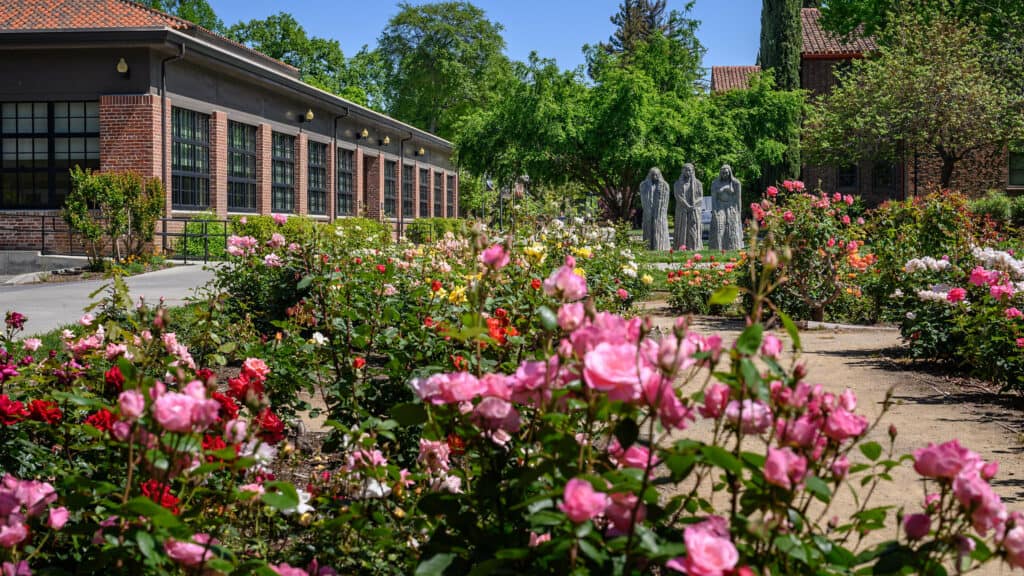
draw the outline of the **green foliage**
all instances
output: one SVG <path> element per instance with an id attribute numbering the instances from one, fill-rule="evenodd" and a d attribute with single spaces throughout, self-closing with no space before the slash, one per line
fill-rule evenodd
<path id="1" fill-rule="evenodd" d="M 262 20 L 254 19 L 247 22 L 240 22 L 227 29 L 226 33 L 228 37 L 271 57 L 298 68 L 304 81 L 324 90 L 344 97 L 356 103 L 365 104 L 367 100 L 366 93 L 362 90 L 360 78 L 349 66 L 337 40 L 310 36 L 291 14 L 281 11 Z"/>
<path id="2" fill-rule="evenodd" d="M 224 33 L 225 29 L 224 23 L 217 15 L 207 0 L 148 0 L 144 3 L 153 8 L 189 21 L 215 33 Z"/>
<path id="3" fill-rule="evenodd" d="M 270 240 L 274 233 L 282 233 L 288 238 L 298 239 L 311 234 L 314 228 L 321 223 L 307 217 L 289 216 L 283 225 L 278 225 L 271 216 L 251 215 L 242 217 L 236 216 L 231 217 L 231 230 L 234 235 L 241 236 L 250 236 L 256 238 L 262 245 Z"/>
<path id="4" fill-rule="evenodd" d="M 668 304 L 676 314 L 722 314 L 728 311 L 738 295 L 737 284 L 740 274 L 746 270 L 746 255 L 719 260 L 715 255 L 709 255 L 707 261 L 701 253 L 688 254 L 684 264 L 669 269 L 667 281 L 670 294 Z"/>
<path id="5" fill-rule="evenodd" d="M 391 227 L 376 220 L 358 217 L 336 219 L 331 225 L 335 236 L 354 245 L 367 246 L 382 246 L 392 242 L 392 231 Z"/>
<path id="6" fill-rule="evenodd" d="M 230 232 L 230 222 L 219 221 L 216 214 L 209 212 L 193 215 L 184 227 L 184 236 L 178 238 L 174 251 L 178 255 L 185 255 L 189 258 L 207 258 L 215 260 L 222 260 L 226 254 L 226 240 Z"/>
<path id="7" fill-rule="evenodd" d="M 406 225 L 405 236 L 409 241 L 418 244 L 437 242 L 447 234 L 450 233 L 457 237 L 464 237 L 468 229 L 467 222 L 461 219 L 451 218 L 422 218 L 411 221 Z"/>
<path id="8" fill-rule="evenodd" d="M 797 90 L 801 87 L 800 71 L 802 44 L 801 0 L 763 0 L 762 6 L 759 63 L 764 71 L 773 71 L 779 87 L 783 90 Z"/>
<path id="9" fill-rule="evenodd" d="M 153 237 L 155 222 L 164 211 L 164 196 L 161 181 L 155 178 L 145 179 L 134 173 L 119 173 L 115 172 L 93 173 L 76 166 L 71 171 L 72 189 L 67 198 L 62 213 L 63 219 L 73 231 L 81 234 L 87 245 L 91 263 L 95 266 L 102 260 L 105 249 L 109 249 L 118 261 L 127 256 L 140 256 Z"/>
<path id="10" fill-rule="evenodd" d="M 948 189 L 956 163 L 972 152 L 994 146 L 999 147 L 1024 136 L 1024 92 L 1013 89 L 997 71 L 1002 66 L 1000 50 L 971 24 L 937 16 L 927 19 L 910 14 L 892 21 L 891 41 L 881 47 L 876 56 L 854 61 L 848 73 L 842 75 L 840 86 L 821 98 L 811 110 L 804 128 L 804 146 L 813 163 L 847 165 L 866 159 L 899 161 L 901 153 L 909 150 L 938 156 L 942 161 L 941 185 Z"/>
<path id="11" fill-rule="evenodd" d="M 418 5 L 402 2 L 396 15 L 392 17 L 378 39 L 378 58 L 383 67 L 383 94 L 388 112 L 404 121 L 445 138 L 453 137 L 460 121 L 474 110 L 482 109 L 497 101 L 494 85 L 507 75 L 508 62 L 503 53 L 505 42 L 501 34 L 502 26 L 487 19 L 484 12 L 469 2 L 447 1 Z"/>

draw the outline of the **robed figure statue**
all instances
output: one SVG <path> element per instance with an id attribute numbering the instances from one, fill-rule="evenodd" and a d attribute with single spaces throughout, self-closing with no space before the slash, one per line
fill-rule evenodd
<path id="1" fill-rule="evenodd" d="M 713 202 L 713 210 L 710 235 L 710 248 L 717 250 L 735 250 L 743 248 L 743 233 L 741 215 L 741 183 L 733 175 L 730 165 L 723 165 L 718 178 L 711 184 L 711 194 Z"/>
<path id="2" fill-rule="evenodd" d="M 670 187 L 667 181 L 663 177 L 660 170 L 655 167 L 650 170 L 648 176 L 640 186 L 640 192 L 643 211 L 643 227 L 644 237 L 648 250 L 665 251 L 670 250 L 670 245 L 667 216 Z"/>
<path id="3" fill-rule="evenodd" d="M 675 182 L 673 192 L 676 204 L 675 209 L 674 237 L 673 243 L 676 248 L 683 248 L 691 250 L 699 250 L 703 249 L 702 234 L 703 184 L 695 177 L 693 164 L 685 164 L 679 179 Z"/>

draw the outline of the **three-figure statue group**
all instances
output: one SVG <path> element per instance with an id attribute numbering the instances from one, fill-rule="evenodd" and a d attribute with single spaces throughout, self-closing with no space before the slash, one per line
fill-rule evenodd
<path id="1" fill-rule="evenodd" d="M 658 168 L 651 168 L 647 178 L 640 187 L 643 221 L 643 238 L 648 249 L 662 251 L 684 247 L 689 250 L 699 250 L 703 248 L 702 234 L 703 184 L 695 177 L 693 164 L 685 164 L 672 190 L 676 202 L 673 241 L 670 243 L 667 215 L 669 199 L 669 185 Z M 717 179 L 711 184 L 712 214 L 709 247 L 716 250 L 735 250 L 743 247 L 741 211 L 741 183 L 734 177 L 730 165 L 723 165 Z"/>

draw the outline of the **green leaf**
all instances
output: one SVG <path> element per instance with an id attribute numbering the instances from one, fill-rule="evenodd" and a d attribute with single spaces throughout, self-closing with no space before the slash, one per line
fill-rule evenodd
<path id="1" fill-rule="evenodd" d="M 127 502 L 123 507 L 124 516 L 144 516 L 149 518 L 153 522 L 155 526 L 170 528 L 180 526 L 181 524 L 180 520 L 170 511 L 149 499 L 147 496 L 139 496 Z"/>
<path id="2" fill-rule="evenodd" d="M 738 474 L 742 469 L 742 462 L 723 448 L 716 446 L 702 446 L 701 451 L 707 461 L 734 474 Z"/>
<path id="3" fill-rule="evenodd" d="M 762 341 L 763 333 L 763 326 L 759 324 L 753 324 L 745 329 L 736 342 L 736 348 L 741 354 L 750 355 L 754 355 L 757 353 Z"/>
<path id="4" fill-rule="evenodd" d="M 403 427 L 410 427 L 425 423 L 427 420 L 427 414 L 423 404 L 415 403 L 407 403 L 394 406 L 391 411 L 391 417 Z"/>
<path id="5" fill-rule="evenodd" d="M 876 461 L 882 454 L 882 446 L 876 442 L 873 441 L 864 443 L 859 446 L 860 451 L 871 461 Z"/>
<path id="6" fill-rule="evenodd" d="M 712 294 L 708 301 L 709 306 L 728 306 L 734 302 L 739 293 L 739 288 L 735 285 L 728 285 L 721 287 Z"/>
<path id="7" fill-rule="evenodd" d="M 441 576 L 454 559 L 455 555 L 450 553 L 435 554 L 434 556 L 418 565 L 413 576 Z"/>
<path id="8" fill-rule="evenodd" d="M 314 279 L 314 275 L 307 275 L 300 280 L 295 288 L 300 291 L 307 289 L 311 284 Z"/>
<path id="9" fill-rule="evenodd" d="M 544 329 L 548 331 L 555 331 L 558 327 L 557 316 L 551 309 L 546 306 L 541 306 L 538 311 Z"/>
<path id="10" fill-rule="evenodd" d="M 266 491 L 261 497 L 262 501 L 266 504 L 278 510 L 285 510 L 298 508 L 299 500 L 298 494 L 295 488 L 292 484 L 287 482 L 276 481 L 264 483 Z"/>
<path id="11" fill-rule="evenodd" d="M 153 538 L 149 533 L 142 530 L 138 530 L 135 535 L 136 542 L 140 551 L 145 558 L 149 559 L 152 557 L 155 545 Z"/>
<path id="12" fill-rule="evenodd" d="M 802 346 L 798 328 L 791 318 L 785 313 L 779 310 L 778 315 L 784 327 L 791 339 L 794 351 L 798 351 L 802 349 Z"/>
<path id="13" fill-rule="evenodd" d="M 812 493 L 816 498 L 822 502 L 827 503 L 831 500 L 831 492 L 826 482 L 816 476 L 812 475 L 805 478 L 805 485 L 808 491 Z"/>
<path id="14" fill-rule="evenodd" d="M 581 539 L 579 542 L 580 549 L 589 558 L 600 564 L 604 562 L 608 558 L 605 554 L 587 540 Z"/>

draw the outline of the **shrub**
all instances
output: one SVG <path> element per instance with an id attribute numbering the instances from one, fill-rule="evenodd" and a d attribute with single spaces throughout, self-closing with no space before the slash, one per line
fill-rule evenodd
<path id="1" fill-rule="evenodd" d="M 1005 195 L 1002 191 L 994 190 L 989 190 L 985 196 L 971 201 L 969 205 L 971 213 L 987 216 L 1002 225 L 1008 225 L 1012 223 L 1014 215 L 1014 204 L 1013 199 Z"/>
<path id="2" fill-rule="evenodd" d="M 176 243 L 175 252 L 179 255 L 186 255 L 190 258 L 207 258 L 215 260 L 223 260 L 226 256 L 226 240 L 230 232 L 230 222 L 221 221 L 214 213 L 200 213 L 192 216 L 184 227 L 184 236 L 180 237 Z"/>
<path id="3" fill-rule="evenodd" d="M 419 244 L 436 242 L 449 233 L 457 237 L 465 235 L 468 229 L 466 220 L 454 218 L 420 218 L 407 223 L 404 235 L 411 242 Z"/>
<path id="4" fill-rule="evenodd" d="M 67 198 L 61 215 L 71 230 L 82 235 L 86 243 L 92 267 L 97 267 L 102 259 L 105 247 L 110 248 L 116 261 L 128 256 L 139 256 L 143 254 L 146 244 L 152 241 L 155 223 L 164 210 L 164 195 L 160 179 L 143 179 L 139 174 L 128 172 L 121 173 L 115 172 L 94 173 L 77 166 L 71 170 L 72 189 Z"/>
<path id="5" fill-rule="evenodd" d="M 354 247 L 371 247 L 382 246 L 392 243 L 392 231 L 390 226 L 376 220 L 358 217 L 336 219 L 332 224 L 334 235 L 347 245 Z"/>
<path id="6" fill-rule="evenodd" d="M 728 306 L 710 304 L 711 296 L 726 286 L 736 286 L 739 274 L 747 269 L 745 253 L 741 252 L 740 257 L 731 259 L 726 262 L 714 262 L 715 256 L 709 255 L 709 261 L 705 262 L 702 254 L 698 253 L 691 256 L 680 266 L 667 271 L 667 280 L 670 292 L 669 305 L 676 314 L 722 314 Z"/>

